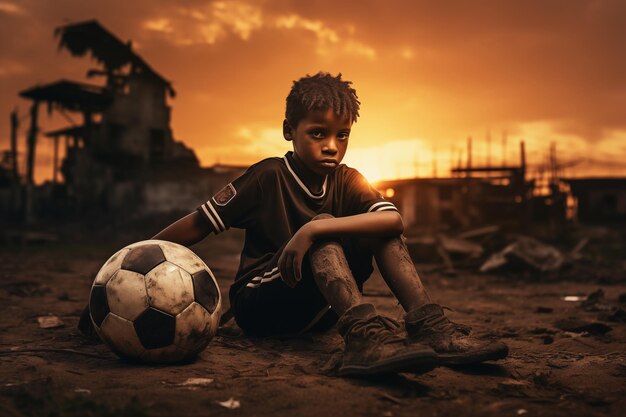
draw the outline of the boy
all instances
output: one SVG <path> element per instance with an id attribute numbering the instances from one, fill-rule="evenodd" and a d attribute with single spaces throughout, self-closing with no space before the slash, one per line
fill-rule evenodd
<path id="1" fill-rule="evenodd" d="M 283 133 L 285 140 L 293 142 L 293 151 L 280 158 L 269 158 L 251 166 L 244 174 L 225 187 L 195 211 L 158 233 L 154 238 L 171 241 L 189 246 L 203 239 L 211 232 L 218 234 L 231 227 L 244 228 L 246 232 L 238 273 L 228 295 L 236 322 L 250 336 L 273 336 L 328 329 L 335 323 L 346 344 L 338 375 L 361 375 L 392 372 L 425 372 L 440 364 L 468 363 L 505 358 L 508 350 L 505 344 L 480 342 L 468 336 L 469 328 L 448 321 L 440 306 L 430 301 L 401 238 L 403 224 L 397 209 L 372 187 L 359 172 L 340 163 L 346 153 L 352 123 L 356 121 L 360 103 L 350 83 L 324 72 L 295 81 L 287 98 Z M 405 321 L 408 338 L 400 337 L 398 323 L 377 313 L 373 305 L 363 303 L 361 293 L 363 284 L 372 272 L 372 257 L 374 257 L 383 277 L 406 312 Z"/>
<path id="2" fill-rule="evenodd" d="M 346 152 L 352 123 L 356 121 L 360 103 L 351 83 L 323 72 L 295 81 L 287 99 L 283 133 L 285 139 L 293 143 L 293 151 L 280 158 L 270 158 L 257 163 L 192 213 L 157 234 L 154 238 L 173 241 L 189 246 L 201 240 L 211 232 L 218 234 L 230 227 L 247 229 L 238 273 L 229 293 L 232 308 L 238 325 L 249 335 L 268 336 L 327 329 L 336 322 L 346 343 L 339 375 L 402 371 L 426 371 L 439 364 L 466 363 L 505 358 L 509 349 L 502 343 L 482 343 L 468 336 L 469 328 L 449 322 L 439 305 L 431 303 L 400 236 L 403 231 L 402 219 L 393 204 L 387 201 L 355 170 L 340 164 Z M 363 303 L 361 296 L 362 285 L 372 272 L 372 255 L 376 260 L 382 275 L 406 312 L 405 320 L 408 340 L 399 336 L 397 323 L 376 313 L 374 306 Z"/>

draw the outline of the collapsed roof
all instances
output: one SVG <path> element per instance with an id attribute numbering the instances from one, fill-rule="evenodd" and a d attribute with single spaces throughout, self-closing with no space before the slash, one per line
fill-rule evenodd
<path id="1" fill-rule="evenodd" d="M 76 111 L 87 110 L 93 112 L 101 111 L 109 105 L 112 99 L 111 97 L 103 87 L 72 81 L 64 80 L 60 80 L 55 82 L 44 85 L 40 85 L 24 90 L 18 94 L 22 97 L 34 100 L 47 102 L 51 104 L 55 104 L 67 109 Z"/>
<path id="2" fill-rule="evenodd" d="M 102 64 L 107 71 L 111 73 L 121 68 L 130 63 L 133 72 L 145 76 L 154 77 L 165 85 L 171 97 L 175 97 L 175 91 L 171 85 L 171 83 L 150 67 L 140 56 L 133 52 L 131 42 L 124 43 L 95 20 L 91 20 L 59 27 L 55 31 L 55 36 L 59 37 L 59 48 L 66 48 L 72 55 L 83 57 L 88 51 L 97 62 Z"/>

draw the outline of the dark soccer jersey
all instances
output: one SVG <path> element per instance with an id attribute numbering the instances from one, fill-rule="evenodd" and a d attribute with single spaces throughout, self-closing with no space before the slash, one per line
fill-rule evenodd
<path id="1" fill-rule="evenodd" d="M 370 212 L 389 210 L 397 210 L 393 204 L 385 200 L 382 196 L 357 170 L 342 164 L 324 178 L 321 192 L 315 195 L 302 180 L 303 176 L 294 162 L 292 152 L 288 152 L 284 157 L 265 159 L 249 167 L 245 173 L 218 192 L 197 209 L 207 220 L 216 235 L 232 227 L 246 229 L 245 241 L 235 284 L 236 288 L 254 279 L 266 282 L 280 277 L 276 267 L 270 268 L 269 262 L 274 256 L 291 238 L 297 230 L 318 214 L 327 213 L 337 217 L 342 217 Z"/>

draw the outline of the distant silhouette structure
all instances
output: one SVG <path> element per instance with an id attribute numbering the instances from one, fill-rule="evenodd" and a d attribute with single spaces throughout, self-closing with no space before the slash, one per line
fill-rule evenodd
<path id="1" fill-rule="evenodd" d="M 104 77 L 106 82 L 102 86 L 63 79 L 23 90 L 18 95 L 32 101 L 26 151 L 26 172 L 20 197 L 21 217 L 28 223 L 39 217 L 53 213 L 60 215 L 84 214 L 91 211 L 112 211 L 138 208 L 138 213 L 191 209 L 216 188 L 242 172 L 244 167 L 219 167 L 211 169 L 202 169 L 194 151 L 175 139 L 170 126 L 171 110 L 167 100 L 176 96 L 170 81 L 157 72 L 140 56 L 133 51 L 131 41 L 123 42 L 96 21 L 92 20 L 59 27 L 54 32 L 59 41 L 59 46 L 78 58 L 89 54 L 101 67 L 88 70 L 87 78 Z M 49 112 L 56 111 L 73 121 L 68 113 L 79 114 L 82 120 L 61 129 L 46 132 L 45 136 L 52 139 L 54 145 L 53 180 L 48 190 L 40 189 L 35 193 L 33 175 L 38 134 L 40 130 L 38 117 L 41 104 L 46 104 Z M 189 183 L 189 177 L 197 178 L 199 187 L 193 190 L 172 185 Z M 62 139 L 65 149 L 65 158 L 59 163 L 59 147 Z M 146 209 L 147 201 L 154 204 Z M 62 183 L 58 177 L 59 172 L 63 178 Z"/>

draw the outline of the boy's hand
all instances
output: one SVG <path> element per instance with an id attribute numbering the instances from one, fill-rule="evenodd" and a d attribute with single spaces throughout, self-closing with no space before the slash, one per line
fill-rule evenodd
<path id="1" fill-rule="evenodd" d="M 301 279 L 301 267 L 304 256 L 313 243 L 313 235 L 311 231 L 310 223 L 307 223 L 297 231 L 285 247 L 278 261 L 278 268 L 281 274 L 281 278 L 289 287 L 293 288 Z"/>

